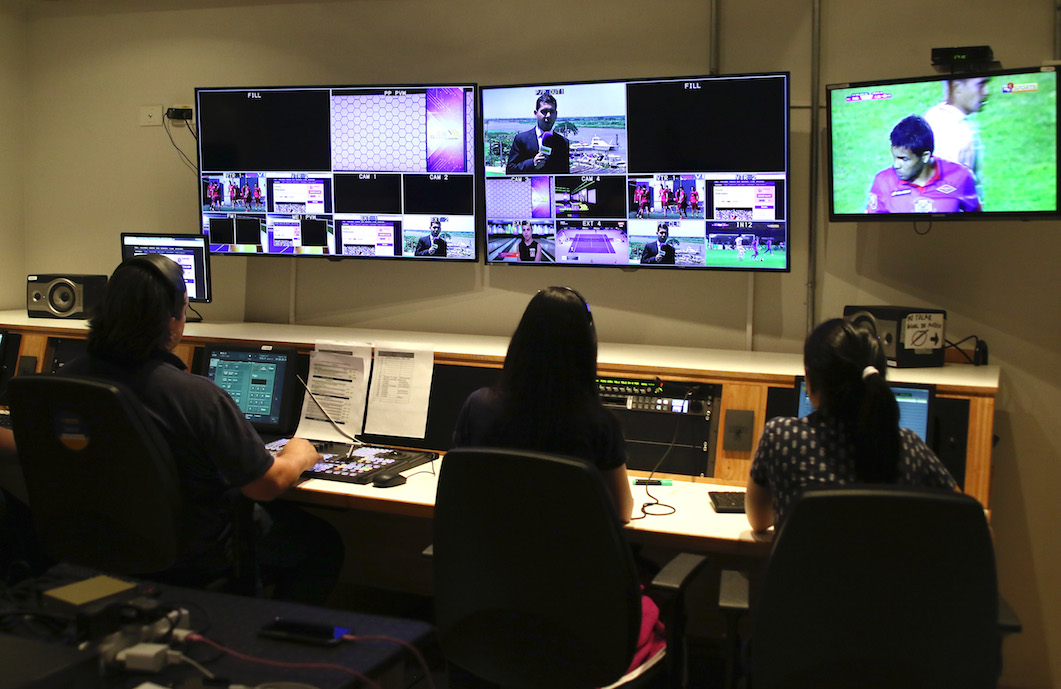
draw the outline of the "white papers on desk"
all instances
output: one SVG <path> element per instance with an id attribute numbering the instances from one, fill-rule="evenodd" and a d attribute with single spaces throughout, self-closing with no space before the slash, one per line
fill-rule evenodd
<path id="1" fill-rule="evenodd" d="M 311 355 L 307 384 L 310 394 L 305 395 L 300 422 L 295 436 L 314 440 L 347 442 L 361 432 L 368 384 L 368 363 L 371 359 L 371 348 L 365 346 L 343 345 L 332 343 L 318 343 Z M 341 428 L 342 433 L 333 426 L 332 421 Z M 327 411 L 327 415 L 321 411 L 321 406 Z"/>
<path id="2" fill-rule="evenodd" d="M 424 438 L 426 433 L 427 414 L 433 371 L 433 352 L 378 345 L 376 349 L 364 432 L 371 434 L 416 438 Z"/>

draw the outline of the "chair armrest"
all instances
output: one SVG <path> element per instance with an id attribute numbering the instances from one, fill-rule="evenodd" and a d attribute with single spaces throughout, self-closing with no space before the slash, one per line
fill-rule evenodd
<path id="1" fill-rule="evenodd" d="M 718 604 L 720 609 L 733 612 L 743 612 L 749 610 L 749 577 L 747 572 L 732 570 L 721 570 L 720 577 L 719 599 Z"/>
<path id="2" fill-rule="evenodd" d="M 999 594 L 998 601 L 998 623 L 999 629 L 1003 634 L 1010 633 L 1018 633 L 1022 632 L 1022 624 L 1017 614 L 1003 597 Z"/>
<path id="3" fill-rule="evenodd" d="M 708 557 L 686 553 L 680 553 L 670 561 L 656 574 L 651 583 L 652 587 L 663 591 L 676 592 L 681 591 L 698 571 L 708 562 Z"/>
<path id="4" fill-rule="evenodd" d="M 696 575 L 710 560 L 705 556 L 686 553 L 679 553 L 664 566 L 654 577 L 650 585 L 652 589 L 660 591 L 663 595 L 660 601 L 660 612 L 666 628 L 667 644 L 666 662 L 671 686 L 676 687 L 686 686 L 688 675 L 687 659 L 688 655 L 686 634 L 685 603 L 685 593 L 688 585 Z"/>

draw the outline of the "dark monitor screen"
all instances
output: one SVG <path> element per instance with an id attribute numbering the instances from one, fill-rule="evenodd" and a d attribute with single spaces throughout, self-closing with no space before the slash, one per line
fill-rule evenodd
<path id="1" fill-rule="evenodd" d="M 122 260 L 148 253 L 158 253 L 166 256 L 181 266 L 190 302 L 210 302 L 212 297 L 209 255 L 205 237 L 200 235 L 153 234 L 143 233 L 122 233 Z"/>
<path id="2" fill-rule="evenodd" d="M 889 382 L 899 407 L 900 416 L 899 425 L 913 431 L 928 445 L 932 444 L 931 421 L 935 396 L 935 385 Z M 797 416 L 804 417 L 815 410 L 808 397 L 805 378 L 797 376 L 798 402 Z"/>
<path id="3" fill-rule="evenodd" d="M 789 271 L 789 77 L 778 73 L 482 87 L 482 146 L 484 153 L 487 263 L 615 266 L 651 268 Z"/>
<path id="4" fill-rule="evenodd" d="M 8 380 L 14 375 L 17 364 L 21 335 L 0 330 L 0 404 L 6 404 L 6 388 Z"/>
<path id="5" fill-rule="evenodd" d="M 476 90 L 475 84 L 434 84 L 410 86 L 336 86 L 237 88 L 196 88 L 196 113 L 199 141 L 201 233 L 208 237 L 210 252 L 222 254 L 278 255 L 417 260 L 477 261 L 475 156 Z M 386 227 L 390 231 L 372 232 L 372 227 Z"/>
<path id="6" fill-rule="evenodd" d="M 228 392 L 260 435 L 289 435 L 293 432 L 301 402 L 301 386 L 297 379 L 297 353 L 294 349 L 217 344 L 207 344 L 204 348 L 200 373 Z"/>
<path id="7" fill-rule="evenodd" d="M 987 220 L 1004 218 L 1051 219 L 1059 216 L 1058 121 L 1057 74 L 1053 66 L 827 85 L 829 208 L 831 221 Z"/>

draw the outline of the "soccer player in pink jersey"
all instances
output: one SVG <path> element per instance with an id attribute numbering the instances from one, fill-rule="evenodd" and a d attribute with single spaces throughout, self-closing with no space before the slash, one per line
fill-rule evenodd
<path id="1" fill-rule="evenodd" d="M 868 198 L 867 211 L 871 213 L 941 213 L 981 211 L 974 175 L 965 165 L 935 157 L 933 132 L 925 120 L 917 115 L 910 115 L 899 122 L 893 129 L 890 136 L 892 165 L 875 176 Z"/>

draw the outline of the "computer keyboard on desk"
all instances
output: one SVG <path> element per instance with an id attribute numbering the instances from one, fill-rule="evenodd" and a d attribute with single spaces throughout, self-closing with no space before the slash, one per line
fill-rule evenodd
<path id="1" fill-rule="evenodd" d="M 436 459 L 439 456 L 435 453 L 411 450 L 402 450 L 381 446 L 370 445 L 352 446 L 344 443 L 314 442 L 314 445 L 324 458 L 312 468 L 303 473 L 303 476 L 359 484 L 370 484 L 377 475 L 384 472 L 395 473 L 406 471 Z M 266 445 L 267 449 L 276 454 L 286 443 L 286 438 Z"/>

